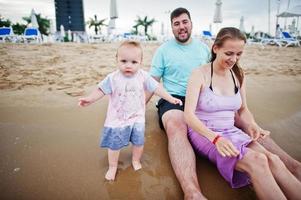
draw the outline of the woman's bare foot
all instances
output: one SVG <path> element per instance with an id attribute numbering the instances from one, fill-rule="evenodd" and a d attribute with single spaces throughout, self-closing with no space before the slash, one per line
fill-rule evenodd
<path id="1" fill-rule="evenodd" d="M 109 181 L 114 181 L 116 174 L 117 170 L 117 166 L 109 166 L 109 168 L 105 176 L 105 179 Z"/>
<path id="2" fill-rule="evenodd" d="M 132 165 L 135 171 L 140 170 L 142 167 L 141 163 L 139 162 L 141 161 L 132 161 Z"/>

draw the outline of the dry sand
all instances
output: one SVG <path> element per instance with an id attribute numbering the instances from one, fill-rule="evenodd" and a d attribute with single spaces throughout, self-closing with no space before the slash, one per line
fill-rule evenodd
<path id="1" fill-rule="evenodd" d="M 135 173 L 130 164 L 130 147 L 122 150 L 116 182 L 111 183 L 104 181 L 104 175 L 107 169 L 107 157 L 106 150 L 98 147 L 100 131 L 104 121 L 107 103 L 106 98 L 85 109 L 77 108 L 77 102 L 78 96 L 88 94 L 104 76 L 115 69 L 115 55 L 117 44 L 54 44 L 32 45 L 0 44 L 0 181 L 0 199 L 183 199 L 183 194 L 172 170 L 168 156 L 166 135 L 159 129 L 154 97 L 147 107 L 147 122 L 145 152 L 143 156 L 143 169 Z M 248 76 L 247 98 L 249 106 L 259 124 L 272 132 L 272 136 L 281 147 L 301 162 L 301 140 L 300 136 L 301 124 L 301 48 L 286 48 L 251 46 L 247 46 L 242 60 L 242 64 Z M 210 199 L 256 199 L 254 192 L 248 187 L 235 190 L 230 188 L 219 174 L 214 166 L 205 159 L 197 157 L 198 177 L 204 194 Z M 153 53 L 159 45 L 155 44 L 143 44 L 144 52 L 144 69 L 149 69 Z"/>

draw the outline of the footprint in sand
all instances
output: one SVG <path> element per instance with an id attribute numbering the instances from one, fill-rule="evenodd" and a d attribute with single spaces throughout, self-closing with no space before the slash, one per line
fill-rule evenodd
<path id="1" fill-rule="evenodd" d="M 66 94 L 73 97 L 82 96 L 83 96 L 85 92 L 83 91 L 85 90 L 79 89 L 72 89 L 65 91 Z"/>

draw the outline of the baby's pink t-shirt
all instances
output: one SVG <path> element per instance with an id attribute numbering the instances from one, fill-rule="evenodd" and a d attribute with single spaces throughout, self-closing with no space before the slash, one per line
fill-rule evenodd
<path id="1" fill-rule="evenodd" d="M 134 124 L 135 123 L 145 123 L 145 91 L 154 92 L 158 86 L 159 83 L 154 79 L 146 71 L 139 69 L 133 76 L 129 77 L 125 76 L 118 70 L 113 72 L 106 76 L 106 78 L 99 83 L 98 86 L 104 93 L 104 94 L 109 95 L 109 103 L 107 111 L 107 114 L 104 126 L 107 127 L 122 127 Z"/>

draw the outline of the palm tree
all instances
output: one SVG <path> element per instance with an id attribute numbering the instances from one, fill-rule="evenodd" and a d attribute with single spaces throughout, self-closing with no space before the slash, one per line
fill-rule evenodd
<path id="1" fill-rule="evenodd" d="M 135 21 L 136 24 L 133 26 L 134 30 L 132 32 L 137 34 L 138 32 L 138 28 L 139 26 L 143 26 L 144 28 L 144 33 L 148 38 L 149 39 L 151 38 L 149 34 L 148 33 L 148 28 L 153 25 L 153 23 L 157 20 L 153 19 L 155 18 L 148 20 L 148 18 L 146 15 L 143 20 L 140 16 L 136 16 L 138 17 Z"/>
<path id="2" fill-rule="evenodd" d="M 138 35 L 138 28 L 139 24 L 137 24 L 133 26 L 134 30 L 130 31 L 133 33 L 131 34 Z"/>
<path id="3" fill-rule="evenodd" d="M 39 26 L 39 30 L 41 34 L 46 35 L 50 34 L 49 33 L 50 24 L 50 20 L 46 18 L 44 18 L 40 15 L 42 14 L 36 14 L 37 21 Z M 23 17 L 23 21 L 24 19 L 27 23 L 27 24 L 31 23 L 31 16 L 27 17 Z"/>
<path id="4" fill-rule="evenodd" d="M 106 19 L 98 20 L 97 19 L 97 15 L 94 15 L 94 19 L 92 18 L 90 18 L 90 19 L 87 23 L 89 26 L 90 29 L 93 25 L 94 26 L 94 30 L 96 35 L 98 34 L 98 31 L 101 32 L 101 27 L 104 26 L 108 26 L 105 24 L 104 23 Z"/>

